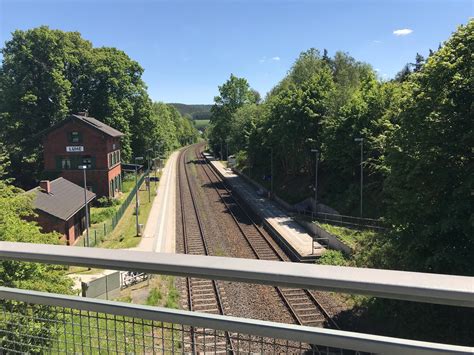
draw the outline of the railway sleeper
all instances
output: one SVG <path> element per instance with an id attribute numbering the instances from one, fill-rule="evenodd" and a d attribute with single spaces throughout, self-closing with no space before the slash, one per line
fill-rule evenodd
<path id="1" fill-rule="evenodd" d="M 216 307 L 212 308 L 195 309 L 193 311 L 205 313 L 214 314 L 220 314 L 219 310 L 216 305 Z"/>
<path id="2" fill-rule="evenodd" d="M 193 299 L 200 299 L 214 297 L 214 292 L 197 292 L 199 293 L 193 292 Z"/>
<path id="3" fill-rule="evenodd" d="M 291 304 L 292 307 L 295 308 L 307 307 L 309 306 L 313 307 L 314 310 L 315 308 L 314 304 L 308 301 L 295 303 L 291 301 L 293 301 L 294 300 L 289 300 Z"/>

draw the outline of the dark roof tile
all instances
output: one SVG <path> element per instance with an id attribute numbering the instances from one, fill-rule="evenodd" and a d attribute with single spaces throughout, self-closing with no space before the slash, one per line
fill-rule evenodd
<path id="1" fill-rule="evenodd" d="M 84 206 L 84 189 L 81 187 L 61 177 L 50 182 L 51 186 L 51 193 L 48 193 L 39 187 L 30 190 L 26 193 L 35 193 L 33 207 L 56 217 L 64 221 L 68 220 Z M 87 191 L 87 201 L 89 202 L 97 196 L 94 192 Z"/>
<path id="2" fill-rule="evenodd" d="M 93 127 L 101 131 L 110 136 L 115 137 L 120 137 L 124 135 L 123 133 L 104 123 L 92 117 L 74 114 L 72 116 Z"/>

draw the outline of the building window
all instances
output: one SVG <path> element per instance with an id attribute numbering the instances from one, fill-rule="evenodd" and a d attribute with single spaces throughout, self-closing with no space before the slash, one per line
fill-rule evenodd
<path id="1" fill-rule="evenodd" d="M 80 143 L 82 139 L 80 132 L 74 131 L 73 131 L 69 133 L 69 141 L 72 143 Z"/>
<path id="2" fill-rule="evenodd" d="M 92 157 L 90 156 L 83 156 L 82 159 L 82 165 L 86 165 L 88 169 L 92 168 Z"/>
<path id="3" fill-rule="evenodd" d="M 64 170 L 71 169 L 71 160 L 69 158 L 65 157 L 61 159 L 61 168 Z"/>
<path id="4" fill-rule="evenodd" d="M 120 150 L 116 150 L 118 151 L 113 151 L 115 152 L 108 153 L 108 160 L 109 168 L 119 163 L 120 163 Z"/>

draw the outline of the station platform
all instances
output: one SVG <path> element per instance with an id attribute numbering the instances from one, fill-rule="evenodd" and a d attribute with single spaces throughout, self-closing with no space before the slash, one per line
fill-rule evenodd
<path id="1" fill-rule="evenodd" d="M 259 196 L 255 187 L 250 184 L 237 174 L 230 169 L 225 167 L 221 162 L 215 159 L 212 155 L 205 153 L 204 155 L 214 169 L 226 182 L 254 213 L 261 217 L 266 228 L 272 235 L 280 246 L 287 252 L 293 261 L 311 262 L 320 256 L 325 250 L 323 246 L 314 240 L 312 236 L 280 207 L 274 202 L 267 198 Z"/>

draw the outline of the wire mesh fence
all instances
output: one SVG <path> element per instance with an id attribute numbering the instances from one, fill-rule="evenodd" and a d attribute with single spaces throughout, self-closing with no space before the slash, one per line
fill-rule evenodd
<path id="1" fill-rule="evenodd" d="M 0 301 L 2 310 L 0 314 L 0 353 L 44 353 L 55 354 L 98 353 L 116 354 L 196 353 L 279 353 L 304 354 L 352 354 L 355 352 L 339 349 L 317 346 L 289 340 L 236 333 L 230 333 L 220 330 L 164 322 L 68 308 L 33 304 L 13 301 Z"/>
<path id="2" fill-rule="evenodd" d="M 148 170 L 138 178 L 137 184 L 134 185 L 123 202 L 112 216 L 111 218 L 102 223 L 97 224 L 93 226 L 89 229 L 89 242 L 84 236 L 82 239 L 80 245 L 85 246 L 94 247 L 98 245 L 105 240 L 108 235 L 113 232 L 115 228 L 118 224 L 125 213 L 130 204 L 135 198 L 137 191 L 142 185 L 148 175 Z"/>

